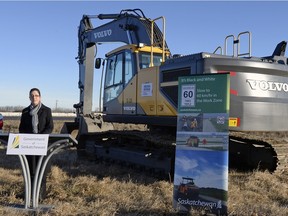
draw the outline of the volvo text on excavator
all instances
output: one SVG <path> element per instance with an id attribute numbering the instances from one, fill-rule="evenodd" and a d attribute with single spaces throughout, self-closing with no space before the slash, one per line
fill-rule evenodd
<path id="1" fill-rule="evenodd" d="M 245 168 L 253 168 L 267 169 L 271 171 L 287 169 L 287 163 L 285 156 L 288 150 L 286 144 L 274 142 L 272 137 L 262 135 L 269 133 L 285 133 L 288 129 L 286 121 L 288 117 L 288 73 L 287 58 L 285 57 L 286 41 L 279 42 L 271 56 L 259 57 L 251 57 L 251 35 L 250 31 L 242 32 L 236 37 L 232 35 L 225 37 L 224 50 L 220 46 L 213 52 L 204 52 L 188 55 L 171 55 L 165 39 L 165 16 L 154 19 L 148 19 L 140 9 L 123 10 L 118 14 L 101 14 L 94 16 L 84 15 L 80 22 L 78 35 L 79 45 L 78 55 L 80 102 L 74 105 L 77 111 L 77 116 L 74 123 L 68 123 L 62 128 L 71 132 L 76 128 L 79 154 L 92 158 L 101 158 L 136 164 L 143 167 L 169 173 L 173 170 L 173 162 L 176 134 L 178 94 L 178 77 L 188 76 L 200 74 L 223 73 L 230 73 L 230 88 L 229 162 L 231 166 L 236 165 Z M 102 69 L 101 85 L 98 92 L 100 103 L 100 112 L 92 112 L 93 79 L 94 67 Z M 106 54 L 105 59 L 97 58 L 96 45 L 113 42 L 121 42 L 125 44 Z M 240 53 L 240 40 L 244 34 L 248 38 L 247 47 L 247 52 Z M 110 20 L 106 23 L 93 28 L 91 19 Z M 229 41 L 232 41 L 232 54 L 226 53 Z M 144 125 L 143 129 L 136 130 L 137 125 Z M 125 129 L 117 127 L 122 124 L 127 125 Z"/>

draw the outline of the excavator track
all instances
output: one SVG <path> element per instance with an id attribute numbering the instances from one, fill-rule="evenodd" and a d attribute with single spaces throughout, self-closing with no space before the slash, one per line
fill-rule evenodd
<path id="1" fill-rule="evenodd" d="M 176 139 L 176 130 L 167 130 L 167 127 L 161 127 L 149 128 L 132 124 L 115 124 L 114 122 L 112 129 L 105 130 L 92 133 L 81 134 L 78 138 L 78 156 L 99 161 L 108 161 L 114 163 L 118 163 L 141 169 L 147 171 L 155 176 L 166 179 L 173 180 L 174 170 Z M 229 131 L 229 168 L 234 168 L 242 170 L 266 170 L 273 172 L 288 173 L 288 131 L 280 132 L 263 132 L 241 131 Z"/>
<path id="2" fill-rule="evenodd" d="M 106 161 L 127 166 L 141 169 L 146 171 L 153 175 L 166 179 L 170 179 L 173 174 L 175 144 L 175 140 L 171 139 L 172 140 L 163 139 L 159 136 L 153 136 L 147 131 L 128 130 L 124 131 L 114 130 L 92 133 L 81 135 L 78 144 L 78 156 L 87 158 L 91 160 L 100 161 Z M 166 148 L 162 148 L 164 144 Z"/>
<path id="3" fill-rule="evenodd" d="M 232 131 L 230 134 L 230 142 L 229 149 L 231 153 L 230 155 L 231 163 L 235 163 L 242 164 L 242 166 L 248 165 L 251 169 L 269 170 L 271 172 L 288 172 L 288 161 L 287 157 L 288 153 L 288 132 L 236 132 Z M 248 160 L 247 163 L 243 163 L 243 161 Z M 240 149 L 242 151 L 240 154 Z"/>
<path id="4" fill-rule="evenodd" d="M 176 139 L 175 134 L 157 133 L 146 130 L 142 131 L 129 129 L 131 130 L 111 130 L 103 132 L 90 133 L 81 135 L 79 140 L 78 155 L 94 160 L 101 161 L 107 161 L 120 164 L 138 168 L 145 170 L 163 177 L 173 179 L 174 169 Z M 288 162 L 287 155 L 288 151 L 287 138 L 288 132 L 238 132 L 230 131 L 229 138 L 229 167 L 241 170 L 267 170 L 271 172 L 281 172 L 288 171 L 287 166 Z"/>

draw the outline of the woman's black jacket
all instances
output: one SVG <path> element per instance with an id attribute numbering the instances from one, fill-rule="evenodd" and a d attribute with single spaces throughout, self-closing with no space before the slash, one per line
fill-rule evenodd
<path id="1" fill-rule="evenodd" d="M 53 129 L 53 122 L 52 113 L 50 108 L 42 104 L 42 105 L 37 114 L 38 114 L 38 133 L 41 134 L 48 134 L 52 133 Z M 29 114 L 30 110 L 30 106 L 27 107 L 22 110 L 22 112 L 21 119 L 19 127 L 19 133 L 33 133 L 32 120 L 32 116 Z"/>

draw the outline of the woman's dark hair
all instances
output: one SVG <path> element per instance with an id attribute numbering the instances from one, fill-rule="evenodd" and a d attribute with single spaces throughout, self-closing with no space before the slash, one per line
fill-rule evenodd
<path id="1" fill-rule="evenodd" d="M 32 88 L 29 93 L 30 96 L 33 91 L 37 91 L 40 97 L 41 95 L 40 90 L 37 88 Z"/>

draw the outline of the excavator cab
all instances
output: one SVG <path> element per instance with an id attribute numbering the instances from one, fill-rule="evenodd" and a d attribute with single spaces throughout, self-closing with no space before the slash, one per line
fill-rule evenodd
<path id="1" fill-rule="evenodd" d="M 125 45 L 106 54 L 105 65 L 102 76 L 104 79 L 103 86 L 100 87 L 103 89 L 103 101 L 99 103 L 103 105 L 103 113 L 107 115 L 103 118 L 113 118 L 113 122 L 117 121 L 117 118 L 121 118 L 123 122 L 123 115 L 128 115 L 127 117 L 131 119 L 131 115 L 144 115 L 145 113 L 140 99 L 143 94 L 147 94 L 147 96 L 151 96 L 153 90 L 148 87 L 154 84 L 155 88 L 157 84 L 155 77 L 159 68 L 163 61 L 162 50 L 154 47 L 153 53 L 151 53 L 151 46 L 145 46 L 141 47 L 134 45 Z M 147 84 L 145 89 L 139 89 L 137 84 L 140 82 L 144 82 L 143 78 Z M 142 91 L 141 96 L 137 93 Z M 156 102 L 156 94 L 154 100 Z"/>

